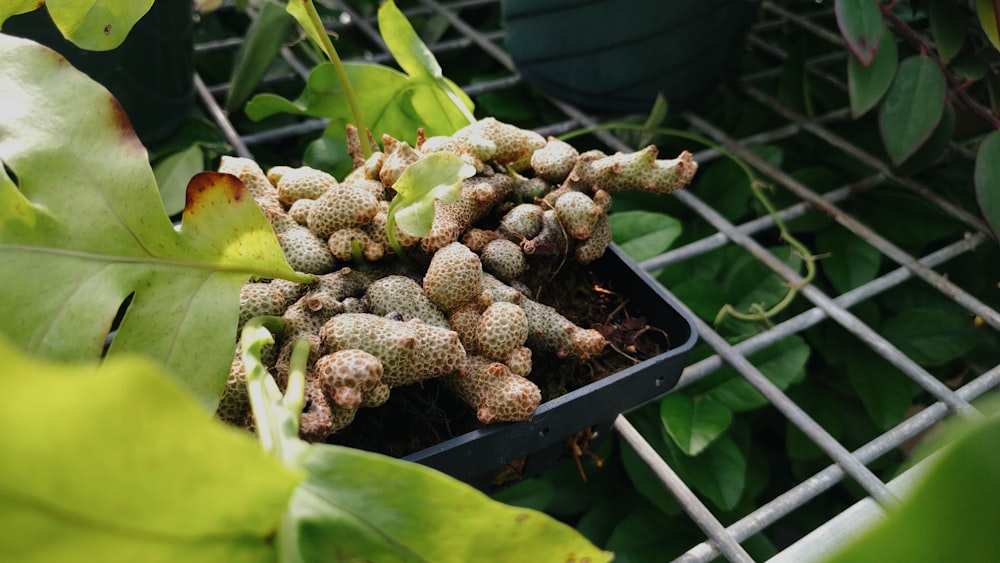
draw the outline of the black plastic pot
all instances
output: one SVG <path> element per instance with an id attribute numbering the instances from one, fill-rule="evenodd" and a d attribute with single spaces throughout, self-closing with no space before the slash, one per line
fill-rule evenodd
<path id="1" fill-rule="evenodd" d="M 649 325 L 658 327 L 668 334 L 671 347 L 668 351 L 540 405 L 530 421 L 496 424 L 472 431 L 419 451 L 404 458 L 439 470 L 484 490 L 490 489 L 496 470 L 513 461 L 526 458 L 521 474 L 526 477 L 538 474 L 562 457 L 565 440 L 588 427 L 606 435 L 615 417 L 660 397 L 675 386 L 698 335 L 693 320 L 683 312 L 661 286 L 613 244 L 593 268 L 606 274 L 609 284 L 628 298 L 630 308 L 641 312 Z"/>
<path id="2" fill-rule="evenodd" d="M 155 144 L 175 131 L 186 119 L 194 101 L 193 63 L 193 0 L 161 0 L 156 2 L 142 19 L 135 25 L 122 45 L 111 51 L 94 52 L 78 48 L 62 36 L 44 8 L 10 18 L 4 25 L 3 33 L 32 39 L 59 52 L 75 67 L 106 87 L 122 105 L 140 139 L 147 145 Z"/>
<path id="3" fill-rule="evenodd" d="M 741 46 L 756 2 L 746 0 L 502 0 L 507 48 L 520 74 L 537 89 L 558 99 L 592 109 L 623 113 L 648 113 L 658 93 L 664 93 L 672 109 L 680 109 L 698 100 L 720 81 Z"/>

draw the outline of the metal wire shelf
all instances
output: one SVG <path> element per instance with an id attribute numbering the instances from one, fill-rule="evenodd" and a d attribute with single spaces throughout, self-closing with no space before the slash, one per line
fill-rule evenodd
<path id="1" fill-rule="evenodd" d="M 832 10 L 821 6 L 795 12 L 765 0 L 746 46 L 772 59 L 773 67 L 741 76 L 730 88 L 748 104 L 779 116 L 784 124 L 737 139 L 692 109 L 681 116 L 688 127 L 749 163 L 757 171 L 798 200 L 777 212 L 784 222 L 813 213 L 822 213 L 878 251 L 893 266 L 861 286 L 832 297 L 814 285 L 804 285 L 797 300 L 807 303 L 804 310 L 736 344 L 731 344 L 708 323 L 698 320 L 698 330 L 714 354 L 687 366 L 675 391 L 690 386 L 729 365 L 829 457 L 831 463 L 735 522 L 725 525 L 653 449 L 624 415 L 617 418 L 613 429 L 640 455 L 704 533 L 705 541 L 693 546 L 679 559 L 686 561 L 709 561 L 721 555 L 731 561 L 753 561 L 740 543 L 849 479 L 880 506 L 896 503 L 897 493 L 868 465 L 951 415 L 979 416 L 970 402 L 1000 385 L 1000 365 L 966 377 L 966 384 L 952 390 L 850 310 L 855 306 L 917 279 L 960 306 L 993 330 L 1000 330 L 1000 313 L 940 273 L 937 269 L 985 244 L 996 243 L 983 221 L 919 181 L 899 174 L 878 158 L 836 133 L 836 126 L 851 119 L 846 107 L 815 116 L 804 116 L 757 85 L 776 76 L 788 54 L 770 37 L 778 30 L 790 28 L 838 48 L 843 42 L 833 28 Z M 933 403 L 854 450 L 849 450 L 747 359 L 751 354 L 824 322 L 833 322 L 914 381 L 934 399 Z M 844 205 L 859 195 L 889 185 L 900 187 L 929 202 L 966 226 L 967 233 L 923 256 L 915 256 L 844 209 Z M 735 225 L 693 191 L 681 190 L 674 197 L 712 228 L 712 234 L 640 263 L 649 272 L 697 259 L 711 251 L 734 244 L 790 284 L 801 284 L 802 277 L 759 243 L 757 236 L 774 230 L 777 222 L 767 215 Z M 477 30 L 462 18 L 467 11 L 495 5 L 498 0 L 470 0 L 445 3 L 423 0 L 405 13 L 411 17 L 436 16 L 448 22 L 453 34 L 430 47 L 435 53 L 477 50 L 494 60 L 507 74 L 483 83 L 462 86 L 471 96 L 525 86 L 503 46 L 503 29 Z M 831 190 L 817 190 L 776 167 L 751 149 L 758 144 L 804 138 L 817 142 L 866 166 L 871 172 Z M 253 157 L 256 149 L 319 135 L 327 122 L 311 118 L 266 129 L 241 131 L 219 103 L 230 86 L 225 82 L 212 84 L 196 75 L 196 89 L 202 106 L 224 133 L 237 156 Z M 367 60 L 390 61 L 372 18 L 363 16 L 345 2 L 326 2 L 342 12 L 340 20 L 329 22 L 332 31 L 357 30 L 370 44 Z M 597 125 L 605 118 L 556 100 L 547 100 L 563 116 L 537 128 L 545 136 Z M 829 88 L 846 89 L 844 78 L 831 69 L 844 67 L 842 47 L 809 60 L 808 71 Z M 287 70 L 268 76 L 263 85 L 303 84 L 310 67 L 290 46 L 281 51 Z M 780 555 L 791 561 L 813 556 L 826 547 L 824 539 L 836 516 Z M 199 56 L 238 48 L 238 36 L 199 44 L 195 49 Z M 609 130 L 593 133 L 611 151 L 634 149 Z M 705 150 L 695 155 L 698 161 L 706 162 L 720 156 L 719 150 Z M 972 152 L 961 146 L 951 147 L 952 157 L 968 159 Z"/>

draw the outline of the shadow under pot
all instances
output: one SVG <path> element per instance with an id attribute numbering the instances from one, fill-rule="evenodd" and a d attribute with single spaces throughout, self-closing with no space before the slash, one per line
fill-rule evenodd
<path id="1" fill-rule="evenodd" d="M 507 48 L 519 73 L 538 90 L 557 99 L 594 110 L 618 113 L 648 113 L 659 92 L 666 97 L 673 111 L 690 106 L 717 86 L 741 48 L 756 3 L 746 0 L 501 0 Z"/>

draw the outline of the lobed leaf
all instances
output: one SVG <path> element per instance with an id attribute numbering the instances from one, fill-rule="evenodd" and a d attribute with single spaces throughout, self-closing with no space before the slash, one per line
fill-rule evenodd
<path id="1" fill-rule="evenodd" d="M 890 32 L 887 28 L 883 33 L 881 44 L 871 63 L 867 66 L 862 65 L 855 57 L 848 57 L 848 67 L 847 72 L 849 97 L 852 116 L 857 119 L 875 106 L 883 97 L 891 85 L 897 69 L 898 61 L 898 50 Z"/>
<path id="2" fill-rule="evenodd" d="M 422 127 L 428 136 L 449 135 L 458 129 L 457 124 L 461 123 L 435 111 L 441 107 L 435 102 L 427 84 L 415 84 L 399 71 L 381 65 L 366 63 L 344 63 L 345 71 L 355 91 L 362 93 L 358 100 L 363 119 L 377 139 L 386 134 L 411 143 L 415 142 L 417 129 Z M 254 96 L 244 109 L 251 119 L 260 120 L 275 114 L 286 113 L 331 119 L 323 135 L 339 139 L 343 137 L 346 125 L 353 122 L 346 95 L 332 65 L 326 62 L 315 67 L 311 72 L 303 93 L 294 102 L 274 94 L 261 94 Z"/>
<path id="3" fill-rule="evenodd" d="M 930 58 L 923 56 L 913 56 L 900 63 L 894 80 L 881 107 L 879 122 L 882 139 L 891 161 L 896 165 L 901 164 L 921 146 L 933 133 L 944 112 L 947 90 L 946 80 L 939 66 Z"/>
<path id="4" fill-rule="evenodd" d="M 880 45 L 884 26 L 878 2 L 873 0 L 835 0 L 834 6 L 837 23 L 849 49 L 863 66 L 870 65 Z"/>
<path id="5" fill-rule="evenodd" d="M 994 131 L 985 137 L 977 151 L 975 164 L 974 181 L 977 199 L 981 211 L 996 236 L 1000 236 L 1000 169 L 996 166 L 1000 161 L 1000 131 Z"/>
<path id="6" fill-rule="evenodd" d="M 113 322 L 127 299 L 128 305 L 108 354 L 134 352 L 155 359 L 193 390 L 210 408 L 214 406 L 232 358 L 240 286 L 251 276 L 308 279 L 290 270 L 269 224 L 242 184 L 233 176 L 207 172 L 190 180 L 182 225 L 176 231 L 166 214 L 145 151 L 113 96 L 51 51 L 29 41 L 0 35 L 0 56 L 4 70 L 0 85 L 0 211 L 0 259 L 8 272 L 0 280 L 5 313 L 0 320 L 0 330 L 26 351 L 56 359 L 100 358 Z"/>
<path id="7" fill-rule="evenodd" d="M 356 92 L 359 109 L 365 124 L 377 138 L 387 134 L 414 144 L 418 128 L 423 128 L 427 136 L 449 135 L 473 121 L 473 103 L 454 83 L 442 76 L 439 65 L 405 18 L 391 1 L 379 9 L 380 32 L 405 74 L 383 65 L 360 63 L 344 63 L 343 67 L 352 88 Z M 324 136 L 342 140 L 345 136 L 345 126 L 354 121 L 344 90 L 332 64 L 320 64 L 312 70 L 305 89 L 296 101 L 291 101 L 273 94 L 256 95 L 247 105 L 246 112 L 251 119 L 259 120 L 278 113 L 290 113 L 331 119 Z M 300 2 L 288 2 L 288 10 L 305 28 L 311 40 L 318 42 L 322 39 L 310 24 L 305 9 Z"/>
<path id="8" fill-rule="evenodd" d="M 154 175 L 166 213 L 170 216 L 179 214 L 185 209 L 187 188 L 190 179 L 195 175 L 204 170 L 204 154 L 200 145 L 196 143 L 184 149 L 168 156 L 159 161 L 153 168 Z"/>
<path id="9" fill-rule="evenodd" d="M 302 475 L 263 453 L 250 436 L 217 421 L 186 391 L 150 361 L 136 357 L 113 358 L 98 367 L 95 362 L 73 365 L 31 359 L 0 335 L 0 351 L 5 367 L 0 373 L 0 424 L 11 430 L 0 434 L 0 484 L 0 559 L 11 561 L 66 561 L 84 558 L 103 561 L 270 561 L 275 557 L 271 539 Z"/>

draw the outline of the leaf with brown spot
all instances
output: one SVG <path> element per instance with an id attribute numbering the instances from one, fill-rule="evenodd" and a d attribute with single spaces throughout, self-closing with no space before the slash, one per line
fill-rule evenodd
<path id="1" fill-rule="evenodd" d="M 250 276 L 304 279 L 289 268 L 265 216 L 234 177 L 214 173 L 196 176 L 180 230 L 175 230 L 164 210 L 146 152 L 107 91 L 68 65 L 52 51 L 26 40 L 0 35 L 0 169 L 0 263 L 4 263 L 4 275 L 0 277 L 0 330 L 27 352 L 58 359 L 100 358 L 120 306 L 132 297 L 108 353 L 136 352 L 160 362 L 209 406 L 214 405 L 228 373 L 236 327 L 239 288 Z"/>
<path id="2" fill-rule="evenodd" d="M 47 0 L 46 7 L 53 21 L 65 37 L 81 48 L 96 51 L 104 51 L 116 48 L 123 42 L 133 27 L 149 10 L 153 4 L 153 0 L 90 0 L 83 2 L 79 0 Z"/>

